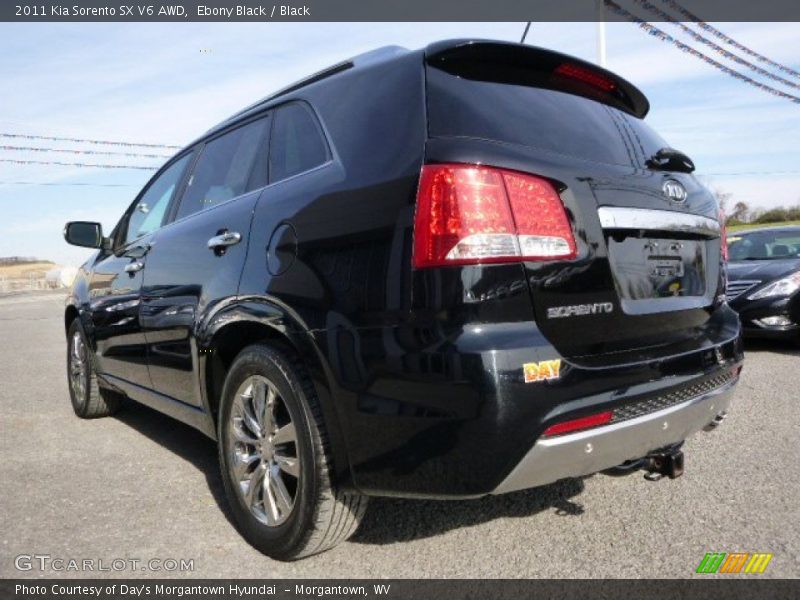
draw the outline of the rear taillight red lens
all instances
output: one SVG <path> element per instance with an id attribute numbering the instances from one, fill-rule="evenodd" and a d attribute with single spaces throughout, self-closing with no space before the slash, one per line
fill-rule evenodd
<path id="1" fill-rule="evenodd" d="M 597 414 L 558 423 L 547 428 L 542 435 L 545 436 L 552 436 L 559 435 L 591 428 L 609 423 L 613 417 L 613 411 L 606 411 Z"/>
<path id="2" fill-rule="evenodd" d="M 571 259 L 577 255 L 575 240 L 562 202 L 557 192 L 547 180 L 535 176 L 496 168 L 457 164 L 424 165 L 421 175 L 415 217 L 413 263 L 415 268 L 455 265 L 509 262 L 513 261 Z"/>
<path id="3" fill-rule="evenodd" d="M 721 253 L 723 262 L 727 262 L 729 257 L 728 252 L 727 236 L 726 217 L 724 211 L 720 210 L 719 218 L 720 224 L 720 231 Z"/>

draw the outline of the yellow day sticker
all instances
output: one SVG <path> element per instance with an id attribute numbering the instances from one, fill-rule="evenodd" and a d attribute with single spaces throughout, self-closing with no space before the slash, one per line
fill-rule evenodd
<path id="1" fill-rule="evenodd" d="M 560 376 L 561 359 L 550 360 L 523 364 L 524 379 L 526 383 L 541 381 L 558 379 Z"/>

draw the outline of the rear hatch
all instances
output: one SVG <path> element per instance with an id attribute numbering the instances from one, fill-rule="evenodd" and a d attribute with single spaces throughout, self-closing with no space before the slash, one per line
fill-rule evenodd
<path id="1" fill-rule="evenodd" d="M 571 57 L 533 47 L 489 42 L 444 42 L 428 48 L 426 74 L 429 137 L 425 162 L 477 163 L 533 174 L 551 182 L 561 198 L 574 233 L 577 250 L 576 259 L 524 261 L 523 268 L 529 286 L 536 320 L 543 334 L 565 357 L 593 357 L 636 350 L 663 348 L 705 335 L 721 292 L 721 245 L 717 203 L 713 195 L 691 175 L 692 163 L 679 153 L 663 151 L 670 146 L 642 120 L 650 107 L 641 92 L 617 75 Z"/>

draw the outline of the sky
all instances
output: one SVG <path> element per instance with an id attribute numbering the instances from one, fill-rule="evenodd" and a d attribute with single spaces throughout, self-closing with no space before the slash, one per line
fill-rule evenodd
<path id="1" fill-rule="evenodd" d="M 219 121 L 267 94 L 336 62 L 387 44 L 415 49 L 441 39 L 467 37 L 519 41 L 525 23 L 105 23 L 83 24 L 1 23 L 0 28 L 0 133 L 26 134 L 175 145 L 187 144 Z M 607 24 L 607 67 L 633 82 L 648 96 L 652 108 L 646 120 L 673 146 L 689 154 L 697 166 L 697 173 L 708 186 L 732 194 L 731 202 L 744 201 L 759 209 L 800 203 L 800 106 L 747 85 L 627 23 Z M 0 162 L 0 256 L 32 256 L 78 266 L 91 252 L 65 244 L 61 235 L 64 223 L 71 220 L 100 221 L 108 233 L 153 171 L 45 165 L 22 165 Z M 718 29 L 767 57 L 800 71 L 800 23 L 714 23 Z M 596 25 L 592 23 L 533 23 L 526 42 L 596 62 Z M 147 166 L 161 165 L 166 158 L 81 155 L 0 149 L 0 159 L 41 160 Z M 170 150 L 112 147 L 0 137 L 0 145 L 160 153 Z M 662 22 L 656 26 L 683 42 L 703 49 L 672 24 Z M 747 71 L 704 49 L 722 63 Z"/>

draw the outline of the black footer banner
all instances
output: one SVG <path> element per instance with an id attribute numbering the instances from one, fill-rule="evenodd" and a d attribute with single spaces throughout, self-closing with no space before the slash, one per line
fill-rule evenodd
<path id="1" fill-rule="evenodd" d="M 362 580 L 215 580 L 211 579 L 179 580 L 95 579 L 54 579 L 0 580 L 0 597 L 4 600 L 38 599 L 69 600 L 85 599 L 106 600 L 127 598 L 156 600 L 178 598 L 189 600 L 251 600 L 274 599 L 289 600 L 322 598 L 407 600 L 438 599 L 446 600 L 523 599 L 562 599 L 600 598 L 633 600 L 664 599 L 733 599 L 744 598 L 795 599 L 800 597 L 799 580 L 772 580 L 756 578 L 715 578 L 684 580 L 415 580 L 408 579 Z"/>

